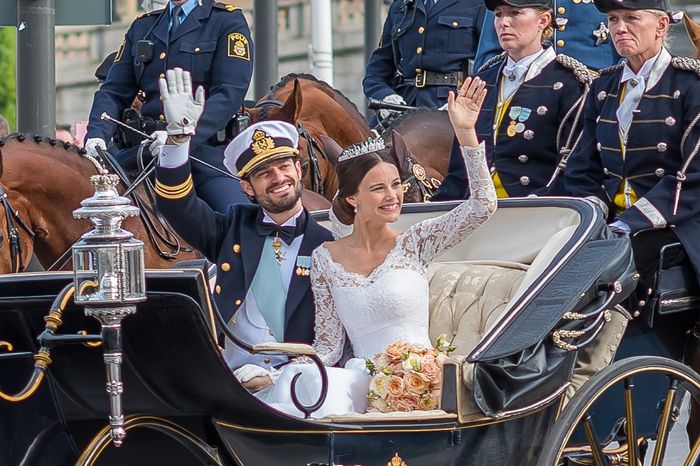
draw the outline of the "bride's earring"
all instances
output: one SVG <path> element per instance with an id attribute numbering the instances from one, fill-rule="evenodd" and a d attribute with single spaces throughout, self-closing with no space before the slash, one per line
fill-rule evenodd
<path id="1" fill-rule="evenodd" d="M 355 214 L 357 214 L 358 211 L 357 206 L 353 206 L 355 207 L 353 209 Z"/>

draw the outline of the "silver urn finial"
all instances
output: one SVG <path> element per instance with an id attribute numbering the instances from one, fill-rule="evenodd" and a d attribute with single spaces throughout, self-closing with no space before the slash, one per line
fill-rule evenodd
<path id="1" fill-rule="evenodd" d="M 74 218 L 90 220 L 95 227 L 84 234 L 72 247 L 75 289 L 74 299 L 76 304 L 84 306 L 86 315 L 94 317 L 101 323 L 104 354 L 107 376 L 106 390 L 109 397 L 111 435 L 115 446 L 120 446 L 126 434 L 121 399 L 123 384 L 121 374 L 122 354 L 121 323 L 124 318 L 136 312 L 136 303 L 146 300 L 143 242 L 134 238 L 132 233 L 120 227 L 125 219 L 139 214 L 139 209 L 131 205 L 130 200 L 119 195 L 117 189 L 119 178 L 111 173 L 92 176 L 90 180 L 95 188 L 95 194 L 81 202 L 81 207 L 73 212 Z"/>

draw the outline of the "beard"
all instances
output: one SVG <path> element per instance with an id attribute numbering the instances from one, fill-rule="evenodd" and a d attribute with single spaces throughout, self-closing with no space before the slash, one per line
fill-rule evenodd
<path id="1" fill-rule="evenodd" d="M 303 186 L 300 180 L 296 180 L 293 185 L 293 191 L 287 196 L 281 199 L 272 199 L 265 193 L 261 193 L 255 192 L 255 199 L 260 206 L 266 211 L 273 214 L 278 214 L 289 210 L 294 207 L 301 197 Z"/>

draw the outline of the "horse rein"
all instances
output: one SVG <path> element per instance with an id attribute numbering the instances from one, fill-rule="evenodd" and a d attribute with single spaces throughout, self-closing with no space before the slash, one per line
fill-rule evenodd
<path id="1" fill-rule="evenodd" d="M 34 239 L 35 234 L 19 214 L 20 213 L 11 206 L 7 193 L 2 185 L 0 185 L 0 201 L 4 209 L 9 241 L 12 273 L 17 273 L 23 271 L 26 267 L 23 260 L 20 233 L 19 229 L 15 227 L 14 220 Z M 0 245 L 3 241 L 2 234 L 0 234 Z"/>
<path id="2" fill-rule="evenodd" d="M 301 122 L 296 122 L 296 126 L 299 136 L 307 140 L 308 153 L 311 171 L 311 190 L 316 192 L 323 196 L 325 192 L 321 177 L 319 160 L 316 151 L 318 151 L 323 157 L 327 159 L 326 155 L 314 138 L 309 133 Z M 259 108 L 263 113 L 263 119 L 267 117 L 267 107 L 274 107 L 281 108 L 284 104 L 278 100 L 270 99 L 266 99 L 257 103 L 253 108 Z"/>

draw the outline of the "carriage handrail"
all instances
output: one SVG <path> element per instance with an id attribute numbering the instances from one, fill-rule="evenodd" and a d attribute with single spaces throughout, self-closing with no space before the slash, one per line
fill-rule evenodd
<path id="1" fill-rule="evenodd" d="M 296 394 L 296 386 L 301 373 L 295 374 L 292 379 L 290 388 L 292 401 L 296 408 L 303 413 L 305 418 L 309 418 L 311 414 L 319 409 L 323 404 L 327 396 L 328 388 L 328 381 L 326 369 L 323 363 L 311 346 L 304 344 L 276 343 L 266 343 L 254 345 L 249 345 L 241 340 L 232 333 L 215 303 L 212 303 L 217 328 L 223 333 L 226 338 L 240 348 L 252 354 L 258 354 L 263 352 L 267 354 L 283 354 L 289 356 L 297 355 L 310 360 L 317 366 L 321 379 L 321 385 L 319 397 L 313 404 L 307 406 L 301 403 Z"/>
<path id="2" fill-rule="evenodd" d="M 376 99 L 370 98 L 368 100 L 368 108 L 374 110 L 382 110 L 382 109 L 398 111 L 410 111 L 418 109 L 418 107 L 401 104 L 391 103 Z"/>
<path id="3" fill-rule="evenodd" d="M 33 356 L 35 361 L 33 372 L 24 388 L 15 394 L 8 394 L 0 391 L 0 400 L 12 402 L 21 402 L 32 396 L 42 384 L 48 366 L 52 363 L 51 350 L 56 344 L 71 344 L 97 342 L 102 340 L 101 335 L 57 335 L 56 332 L 63 323 L 62 314 L 76 290 L 74 284 L 70 283 L 64 287 L 54 300 L 48 314 L 44 317 L 45 329 L 37 338 L 40 348 Z M 81 289 L 97 286 L 97 282 L 87 281 L 81 285 Z M 28 353 L 23 352 L 16 356 L 24 356 Z"/>

